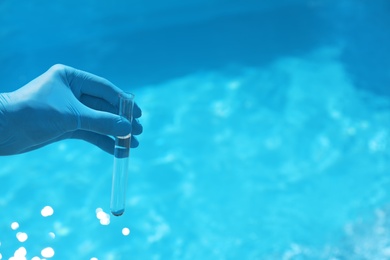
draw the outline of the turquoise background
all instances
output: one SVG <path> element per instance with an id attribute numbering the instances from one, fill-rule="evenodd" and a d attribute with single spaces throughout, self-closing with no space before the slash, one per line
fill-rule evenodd
<path id="1" fill-rule="evenodd" d="M 26 258 L 41 257 L 41 250 L 50 246 L 55 252 L 53 259 L 353 259 L 390 259 L 389 221 L 390 149 L 390 17 L 390 4 L 387 0 L 365 1 L 340 0 L 254 1 L 222 0 L 198 1 L 53 1 L 42 0 L 26 3 L 7 1 L 0 2 L 0 92 L 14 91 L 56 63 L 61 63 L 105 77 L 121 88 L 134 93 L 143 113 L 141 120 L 144 128 L 139 147 L 131 151 L 126 211 L 122 217 L 104 215 L 103 225 L 97 217 L 96 209 L 109 213 L 109 206 L 113 157 L 82 141 L 67 140 L 21 155 L 0 157 L 0 259 L 10 259 L 21 246 L 27 251 Z M 55 213 L 43 218 L 41 209 L 50 205 Z M 25 232 L 29 237 L 24 243 L 17 239 L 17 232 Z M 122 234 L 123 227 L 131 229 L 128 237 Z M 14 221 L 20 225 L 15 231 L 10 226 Z"/>

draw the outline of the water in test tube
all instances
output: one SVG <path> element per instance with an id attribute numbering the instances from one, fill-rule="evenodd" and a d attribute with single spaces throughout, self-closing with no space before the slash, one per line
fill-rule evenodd
<path id="1" fill-rule="evenodd" d="M 121 136 L 115 137 L 114 160 L 113 169 L 112 186 L 110 207 L 112 214 L 116 216 L 120 216 L 124 213 L 128 171 L 128 164 L 130 152 L 131 134 L 127 136 Z M 130 93 L 123 93 L 119 95 L 119 115 L 127 119 L 132 122 L 133 109 L 134 103 L 134 95 Z"/>

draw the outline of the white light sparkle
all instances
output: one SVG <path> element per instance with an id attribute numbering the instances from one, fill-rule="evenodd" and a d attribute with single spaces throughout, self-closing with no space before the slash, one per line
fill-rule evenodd
<path id="1" fill-rule="evenodd" d="M 16 236 L 20 243 L 21 242 L 25 242 L 28 238 L 28 237 L 27 233 L 22 232 L 18 232 L 16 235 Z"/>
<path id="2" fill-rule="evenodd" d="M 14 230 L 18 229 L 19 227 L 19 223 L 18 222 L 15 222 L 11 223 L 11 229 Z"/>
<path id="3" fill-rule="evenodd" d="M 41 210 L 41 214 L 43 217 L 47 217 L 53 215 L 54 211 L 52 207 L 48 206 L 46 206 Z"/>
<path id="4" fill-rule="evenodd" d="M 110 215 L 104 212 L 101 208 L 97 208 L 95 212 L 96 212 L 96 218 L 100 220 L 100 224 L 103 225 L 109 225 L 110 223 Z"/>
<path id="5" fill-rule="evenodd" d="M 130 233 L 130 229 L 128 228 L 124 228 L 122 229 L 122 233 L 124 236 L 128 236 Z"/>
<path id="6" fill-rule="evenodd" d="M 47 247 L 43 249 L 42 248 L 41 255 L 46 258 L 50 258 L 54 256 L 55 252 L 54 252 L 53 248 L 49 247 Z"/>
<path id="7" fill-rule="evenodd" d="M 21 247 L 17 249 L 14 253 L 14 258 L 19 260 L 20 259 L 26 259 L 27 251 L 24 247 Z"/>

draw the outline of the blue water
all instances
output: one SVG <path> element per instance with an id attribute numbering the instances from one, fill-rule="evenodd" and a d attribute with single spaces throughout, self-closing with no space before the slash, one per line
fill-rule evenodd
<path id="1" fill-rule="evenodd" d="M 126 1 L 98 2 L 45 1 L 17 4 L 10 1 L 0 2 L 0 91 L 13 91 L 56 63 L 63 63 L 104 76 L 122 88 L 135 93 L 137 102 L 143 110 L 144 133 L 139 137 L 140 147 L 131 151 L 126 211 L 122 217 L 109 216 L 109 208 L 113 157 L 89 144 L 73 140 L 64 141 L 21 155 L 0 157 L 0 259 L 43 259 L 42 250 L 49 247 L 54 251 L 53 259 L 296 259 L 390 259 L 390 78 L 390 14 L 390 4 L 386 1 L 276 1 L 267 4 L 254 1 L 180 1 Z M 54 213 L 47 216 L 44 206 L 50 206 Z"/>

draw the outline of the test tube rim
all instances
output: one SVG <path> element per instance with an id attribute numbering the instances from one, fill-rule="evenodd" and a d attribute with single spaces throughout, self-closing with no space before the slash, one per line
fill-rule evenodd
<path id="1" fill-rule="evenodd" d="M 120 93 L 119 94 L 119 98 L 123 100 L 134 100 L 135 96 L 133 93 L 125 91 L 124 91 Z"/>

